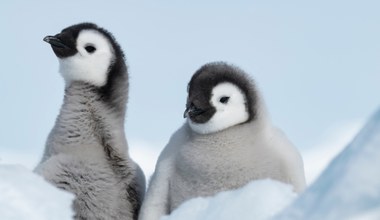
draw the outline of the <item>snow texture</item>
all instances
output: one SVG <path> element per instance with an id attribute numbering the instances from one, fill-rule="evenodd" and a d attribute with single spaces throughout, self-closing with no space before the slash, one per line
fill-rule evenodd
<path id="1" fill-rule="evenodd" d="M 380 111 L 378 111 L 356 137 L 346 148 L 343 152 L 336 157 L 322 174 L 292 205 L 276 218 L 278 220 L 299 220 L 303 219 L 314 220 L 318 220 L 322 219 L 327 220 L 345 219 L 376 220 L 380 220 L 380 115 Z"/>
<path id="2" fill-rule="evenodd" d="M 74 213 L 71 208 L 71 206 L 74 196 L 56 188 L 48 183 L 41 177 L 33 173 L 29 170 L 19 165 L 2 165 L 0 167 L 0 219 L 5 220 L 67 220 L 72 219 Z"/>
<path id="3" fill-rule="evenodd" d="M 229 220 L 233 219 L 246 220 L 261 220 L 268 219 L 274 215 L 292 202 L 296 195 L 293 191 L 291 186 L 277 181 L 267 179 L 254 181 L 239 189 L 220 193 L 213 197 L 205 198 L 195 198 L 187 201 L 183 204 L 170 215 L 162 217 L 161 220 Z"/>

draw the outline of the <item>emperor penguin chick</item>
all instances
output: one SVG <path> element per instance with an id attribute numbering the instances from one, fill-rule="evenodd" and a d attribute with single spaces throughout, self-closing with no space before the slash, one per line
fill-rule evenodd
<path id="1" fill-rule="evenodd" d="M 63 104 L 54 126 L 48 137 L 43 158 L 35 170 L 47 180 L 58 187 L 73 193 L 76 197 L 73 203 L 73 208 L 75 212 L 75 219 L 138 219 L 138 214 L 145 191 L 145 178 L 139 166 L 129 157 L 127 143 L 124 131 L 124 122 L 128 92 L 128 74 L 123 52 L 114 38 L 108 31 L 91 23 L 82 23 L 63 29 L 58 35 L 45 37 L 44 40 L 50 44 L 59 61 L 59 70 L 65 81 L 65 94 Z"/>
<path id="2" fill-rule="evenodd" d="M 174 133 L 159 158 L 140 213 L 140 220 L 158 220 L 161 216 L 169 214 L 186 200 L 196 197 L 212 196 L 219 192 L 239 188 L 253 180 L 269 178 L 291 184 L 296 192 L 302 191 L 305 186 L 305 180 L 302 160 L 298 152 L 288 140 L 283 133 L 274 127 L 267 117 L 263 101 L 253 81 L 240 69 L 222 62 L 205 64 L 193 76 L 188 85 L 188 95 L 185 114 L 187 121 L 181 128 Z"/>

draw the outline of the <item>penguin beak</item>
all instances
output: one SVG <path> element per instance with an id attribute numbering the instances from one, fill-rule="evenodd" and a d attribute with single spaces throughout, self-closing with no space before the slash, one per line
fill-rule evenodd
<path id="1" fill-rule="evenodd" d="M 68 48 L 68 46 L 63 43 L 62 42 L 60 39 L 54 36 L 47 36 L 43 38 L 43 42 L 44 41 L 50 44 L 54 47 L 59 48 Z"/>
<path id="2" fill-rule="evenodd" d="M 189 110 L 189 108 L 186 108 L 185 113 L 184 111 L 183 117 L 186 118 L 188 114 Z"/>
<path id="3" fill-rule="evenodd" d="M 183 117 L 185 118 L 189 116 L 192 117 L 194 117 L 204 113 L 206 111 L 197 107 L 193 104 L 192 104 L 188 107 L 187 107 L 184 113 Z"/>

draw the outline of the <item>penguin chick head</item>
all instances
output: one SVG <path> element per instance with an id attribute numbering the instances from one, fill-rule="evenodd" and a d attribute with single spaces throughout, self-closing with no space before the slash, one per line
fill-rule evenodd
<path id="1" fill-rule="evenodd" d="M 188 95 L 186 109 L 184 115 L 187 119 L 190 126 L 195 132 L 202 134 L 214 133 L 236 125 L 243 124 L 255 119 L 256 115 L 256 92 L 252 80 L 240 69 L 234 66 L 221 62 L 217 62 L 204 65 L 193 75 L 188 85 Z"/>
<path id="2" fill-rule="evenodd" d="M 118 44 L 110 33 L 94 24 L 90 23 L 83 23 L 71 26 L 64 29 L 59 33 L 53 36 L 47 36 L 43 39 L 50 44 L 56 56 L 58 57 L 60 66 L 60 72 L 65 80 L 67 85 L 74 81 L 82 81 L 99 87 L 104 86 L 107 82 L 108 75 L 115 63 L 124 62 L 124 56 Z M 121 59 L 121 61 L 117 61 L 117 59 Z"/>

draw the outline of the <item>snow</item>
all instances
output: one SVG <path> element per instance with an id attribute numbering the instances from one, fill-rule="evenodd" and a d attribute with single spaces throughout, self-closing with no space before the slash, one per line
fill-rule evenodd
<path id="1" fill-rule="evenodd" d="M 234 219 L 245 220 L 261 220 L 268 219 L 288 205 L 292 202 L 296 195 L 292 190 L 292 186 L 276 181 L 267 179 L 263 180 L 254 181 L 239 189 L 220 193 L 213 197 L 205 198 L 197 198 L 189 200 L 183 204 L 169 216 L 164 216 L 161 220 L 228 220 Z"/>
<path id="2" fill-rule="evenodd" d="M 72 219 L 73 213 L 71 206 L 73 198 L 73 195 L 58 189 L 48 183 L 41 177 L 35 174 L 31 171 L 19 165 L 6 165 L 2 164 L 0 167 L 0 190 L 1 194 L 0 199 L 0 219 L 9 220 L 67 220 Z"/>
<path id="3" fill-rule="evenodd" d="M 275 219 L 282 220 L 290 219 L 294 220 L 301 219 L 315 220 L 320 219 L 328 220 L 343 219 L 380 219 L 380 116 L 380 111 L 378 111 L 350 144 L 332 161 L 328 167 L 316 181 L 296 200 L 292 206 L 287 209 Z"/>
<path id="4" fill-rule="evenodd" d="M 359 131 L 363 127 L 365 120 L 360 120 L 356 119 L 356 120 L 343 121 L 333 125 L 325 131 L 323 132 L 321 140 L 319 143 L 312 147 L 307 149 L 300 149 L 303 159 L 306 178 L 308 184 L 313 183 L 316 179 L 335 157 L 344 150 L 344 149 L 352 140 Z"/>

